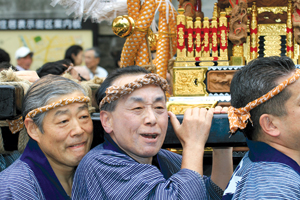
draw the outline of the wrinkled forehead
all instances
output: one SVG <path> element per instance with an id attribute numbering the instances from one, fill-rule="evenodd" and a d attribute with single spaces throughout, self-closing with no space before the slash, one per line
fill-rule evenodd
<path id="1" fill-rule="evenodd" d="M 145 85 L 138 89 L 134 90 L 131 94 L 125 95 L 124 94 L 123 99 L 128 99 L 129 97 L 134 98 L 139 96 L 150 99 L 155 99 L 159 96 L 163 96 L 165 100 L 165 94 L 161 87 L 157 85 L 151 84 L 149 85 Z M 126 75 L 122 76 L 114 81 L 112 84 L 112 85 L 121 86 L 125 85 L 145 76 L 145 74 L 129 74 L 131 75 Z"/>

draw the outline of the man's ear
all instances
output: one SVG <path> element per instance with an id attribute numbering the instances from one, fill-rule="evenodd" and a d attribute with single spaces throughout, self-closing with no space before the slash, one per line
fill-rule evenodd
<path id="1" fill-rule="evenodd" d="M 103 129 L 104 127 L 105 132 L 109 134 L 110 133 L 114 130 L 113 129 L 112 114 L 110 112 L 106 111 L 100 111 L 100 119 Z"/>
<path id="2" fill-rule="evenodd" d="M 275 116 L 267 114 L 262 114 L 259 120 L 259 122 L 261 127 L 263 131 L 264 132 L 269 135 L 273 137 L 275 137 L 279 136 L 281 132 L 280 131 L 278 128 L 277 123 L 278 119 Z"/>
<path id="3" fill-rule="evenodd" d="M 40 136 L 41 132 L 38 127 L 31 118 L 26 118 L 24 121 L 25 126 L 28 134 L 31 138 L 39 143 L 40 141 Z"/>

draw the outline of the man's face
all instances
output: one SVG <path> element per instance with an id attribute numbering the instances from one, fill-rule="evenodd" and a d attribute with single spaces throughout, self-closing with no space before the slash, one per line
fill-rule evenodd
<path id="1" fill-rule="evenodd" d="M 287 89 L 291 93 L 291 97 L 286 101 L 285 106 L 286 112 L 287 114 L 280 117 L 280 123 L 278 129 L 279 127 L 280 132 L 284 134 L 286 141 L 290 148 L 296 149 L 300 150 L 300 139 L 299 141 L 300 131 L 299 119 L 300 117 L 300 95 L 299 91 L 300 85 L 300 80 L 298 79 L 297 81 L 288 86 L 285 90 Z M 280 83 L 289 78 L 292 74 L 288 76 L 283 78 L 279 81 Z"/>
<path id="2" fill-rule="evenodd" d="M 44 153 L 53 168 L 53 163 L 57 165 L 61 165 L 70 167 L 74 167 L 78 165 L 81 160 L 84 156 L 90 149 L 93 137 L 93 124 L 89 114 L 87 104 L 85 103 L 73 103 L 68 105 L 56 108 L 47 112 L 45 116 L 43 121 L 43 125 L 44 133 L 39 133 L 39 140 L 38 142 L 39 146 Z M 69 98 L 79 96 L 83 96 L 82 92 L 74 92 L 74 93 L 67 95 L 59 97 L 59 99 L 54 99 L 49 103 L 52 103 L 64 98 Z"/>
<path id="3" fill-rule="evenodd" d="M 159 86 L 153 85 L 148 85 L 136 90 L 130 94 L 120 98 L 114 111 L 110 113 L 111 115 L 111 121 L 110 121 L 112 129 L 110 133 L 109 133 L 112 138 L 118 145 L 122 149 L 130 156 L 138 161 L 141 159 L 150 158 L 157 154 L 161 147 L 164 141 L 168 124 L 168 117 L 164 92 Z M 120 86 L 135 80 L 145 75 L 137 76 L 135 75 L 123 77 L 115 81 L 114 85 L 118 85 Z"/>
<path id="4" fill-rule="evenodd" d="M 95 58 L 95 54 L 94 50 L 89 50 L 85 52 L 84 57 L 86 66 L 90 69 L 95 68 L 97 67 L 100 61 L 100 58 Z"/>
<path id="5" fill-rule="evenodd" d="M 22 58 L 17 59 L 17 64 L 22 67 L 22 68 L 26 70 L 30 69 L 30 67 L 32 63 L 33 59 L 32 61 L 32 56 L 33 55 L 29 54 L 28 55 Z"/>

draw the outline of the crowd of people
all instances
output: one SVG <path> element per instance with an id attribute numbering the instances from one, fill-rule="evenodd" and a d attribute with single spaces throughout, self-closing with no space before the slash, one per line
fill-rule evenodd
<path id="1" fill-rule="evenodd" d="M 63 60 L 59 60 L 45 63 L 36 70 L 36 75 L 31 68 L 32 63 L 34 58 L 34 52 L 27 47 L 23 46 L 17 49 L 15 53 L 15 57 L 17 65 L 13 66 L 10 62 L 11 61 L 10 56 L 5 50 L 0 48 L 0 71 L 6 69 L 11 68 L 16 71 L 29 71 L 24 73 L 18 73 L 24 75 L 35 76 L 39 78 L 49 74 L 58 75 L 62 75 L 65 73 L 70 73 L 74 79 L 81 81 L 92 80 L 94 76 L 101 77 L 105 78 L 108 74 L 107 70 L 99 66 L 100 60 L 100 51 L 97 47 L 93 47 L 85 50 L 79 45 L 73 45 L 66 49 L 65 55 Z M 86 63 L 82 66 L 83 61 Z"/>
<path id="2" fill-rule="evenodd" d="M 231 83 L 231 106 L 228 110 L 230 131 L 233 135 L 238 130 L 242 131 L 247 139 L 249 150 L 233 172 L 232 147 L 213 148 L 212 172 L 209 178 L 203 174 L 203 161 L 205 144 L 209 135 L 213 113 L 227 113 L 227 109 L 219 107 L 214 109 L 190 108 L 186 110 L 181 124 L 172 112 L 167 111 L 166 102 L 166 92 L 169 88 L 166 80 L 138 66 L 131 66 L 118 69 L 109 74 L 99 67 L 100 55 L 96 48 L 87 49 L 84 53 L 80 46 L 74 45 L 66 51 L 65 59 L 43 65 L 37 72 L 40 78 L 32 84 L 24 97 L 22 109 L 22 118 L 30 139 L 22 155 L 10 166 L 0 173 L 0 199 L 185 199 L 300 199 L 300 148 L 298 140 L 300 128 L 297 122 L 300 111 L 299 102 L 300 72 L 289 57 L 270 57 L 255 59 L 236 72 Z M 102 76 L 106 78 L 97 91 L 95 97 L 99 106 L 102 130 L 98 133 L 104 137 L 104 142 L 90 150 L 93 138 L 93 124 L 88 109 L 89 98 L 80 84 L 58 75 L 69 73 L 79 80 L 90 79 L 94 76 Z M 171 121 L 174 131 L 182 146 L 182 155 L 176 154 L 162 148 L 168 126 L 168 120 Z M 16 55 L 16 59 L 25 59 L 18 63 L 16 70 L 26 62 L 27 70 L 34 54 L 27 48 L 22 48 Z M 88 73 L 86 77 L 74 67 L 81 64 L 83 53 Z"/>

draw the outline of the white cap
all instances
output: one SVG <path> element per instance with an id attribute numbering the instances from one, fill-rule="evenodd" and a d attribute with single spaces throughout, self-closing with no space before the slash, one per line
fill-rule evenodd
<path id="1" fill-rule="evenodd" d="M 31 52 L 29 48 L 24 46 L 22 47 L 21 47 L 18 49 L 17 50 L 15 53 L 15 58 L 17 59 L 25 57 L 29 54 L 32 54 L 33 56 L 33 52 Z"/>

